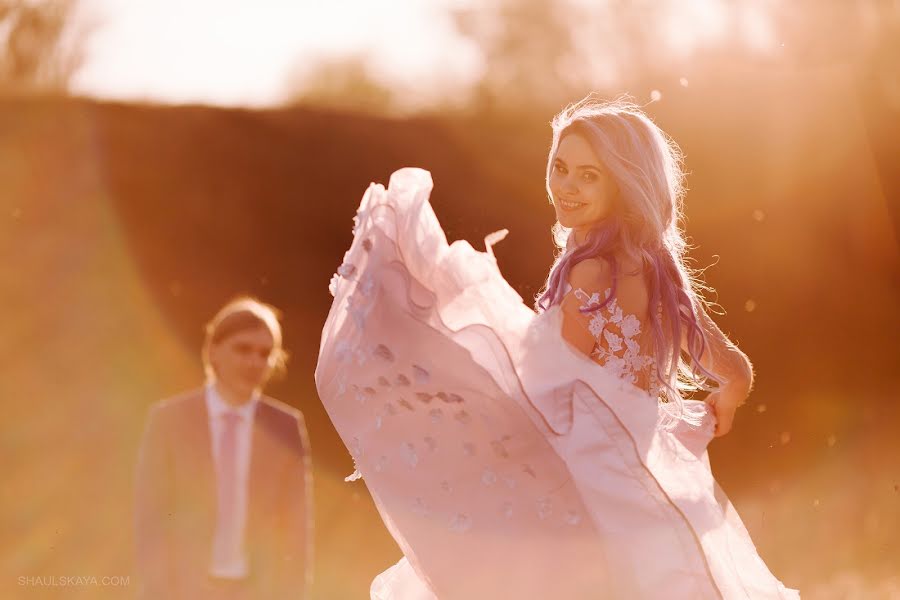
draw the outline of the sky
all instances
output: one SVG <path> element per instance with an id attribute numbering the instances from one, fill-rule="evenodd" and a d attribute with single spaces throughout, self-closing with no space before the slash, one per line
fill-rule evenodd
<path id="1" fill-rule="evenodd" d="M 446 12 L 448 6 L 460 5 L 459 0 L 332 0 L 315 2 L 307 0 L 82 0 L 74 22 L 87 33 L 86 61 L 73 80 L 73 92 L 112 99 L 224 105 L 269 106 L 280 104 L 292 91 L 289 81 L 304 77 L 320 59 L 362 53 L 370 62 L 374 73 L 409 93 L 429 96 L 451 85 L 465 84 L 479 77 L 481 70 L 479 51 L 456 34 Z"/>
<path id="2" fill-rule="evenodd" d="M 447 92 L 469 89 L 486 71 L 480 49 L 457 33 L 449 15 L 450 9 L 477 6 L 478 0 L 210 0 L 81 0 L 72 28 L 86 33 L 85 62 L 71 84 L 73 92 L 84 95 L 123 100 L 261 107 L 276 106 L 296 96 L 298 85 L 324 60 L 357 55 L 365 57 L 371 74 L 397 91 L 393 96 L 413 108 L 447 98 Z M 663 17 L 658 43 L 676 55 L 685 56 L 735 33 L 757 51 L 776 45 L 766 13 L 773 0 L 746 1 L 716 0 L 656 0 L 653 9 Z M 609 82 L 601 75 L 616 76 L 615 54 L 608 46 L 610 25 L 615 29 L 616 4 L 605 4 L 600 0 L 569 0 L 569 7 L 589 9 L 599 16 L 572 32 L 596 86 Z"/>

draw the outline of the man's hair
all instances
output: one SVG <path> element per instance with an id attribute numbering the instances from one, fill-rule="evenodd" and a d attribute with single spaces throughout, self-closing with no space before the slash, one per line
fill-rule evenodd
<path id="1" fill-rule="evenodd" d="M 202 349 L 202 360 L 207 379 L 211 380 L 216 376 L 209 358 L 209 353 L 211 346 L 222 342 L 238 333 L 263 327 L 270 332 L 274 342 L 271 359 L 273 366 L 273 375 L 279 375 L 285 372 L 288 355 L 282 346 L 282 332 L 279 320 L 281 313 L 275 307 L 248 296 L 241 296 L 225 304 L 205 326 L 205 337 Z"/>

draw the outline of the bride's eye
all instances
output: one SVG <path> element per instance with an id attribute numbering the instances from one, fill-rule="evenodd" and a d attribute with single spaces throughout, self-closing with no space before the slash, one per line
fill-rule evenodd
<path id="1" fill-rule="evenodd" d="M 590 182 L 594 182 L 597 178 L 597 174 L 592 172 L 585 172 L 582 177 L 583 181 L 590 183 Z"/>
<path id="2" fill-rule="evenodd" d="M 553 168 L 558 172 L 561 174 L 565 174 L 566 173 L 566 169 L 563 165 L 559 163 L 555 163 Z"/>

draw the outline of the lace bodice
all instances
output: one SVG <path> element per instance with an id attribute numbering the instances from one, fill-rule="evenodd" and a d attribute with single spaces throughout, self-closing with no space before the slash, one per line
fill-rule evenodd
<path id="1" fill-rule="evenodd" d="M 643 352 L 640 343 L 642 336 L 642 323 L 634 314 L 625 314 L 614 297 L 610 302 L 598 309 L 584 315 L 588 318 L 587 327 L 595 340 L 595 344 L 590 357 L 625 381 L 654 392 L 656 387 L 653 367 L 654 361 L 648 350 Z M 610 287 L 602 292 L 587 293 L 580 287 L 571 292 L 579 302 L 579 308 L 588 309 L 600 306 L 611 294 Z"/>

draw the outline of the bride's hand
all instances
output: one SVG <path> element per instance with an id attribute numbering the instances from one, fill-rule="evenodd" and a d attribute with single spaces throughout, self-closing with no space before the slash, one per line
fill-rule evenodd
<path id="1" fill-rule="evenodd" d="M 717 421 L 715 432 L 715 437 L 720 437 L 726 434 L 731 430 L 737 408 L 743 404 L 746 394 L 735 393 L 726 386 L 718 391 L 713 392 L 708 395 L 705 401 L 712 409 Z"/>

